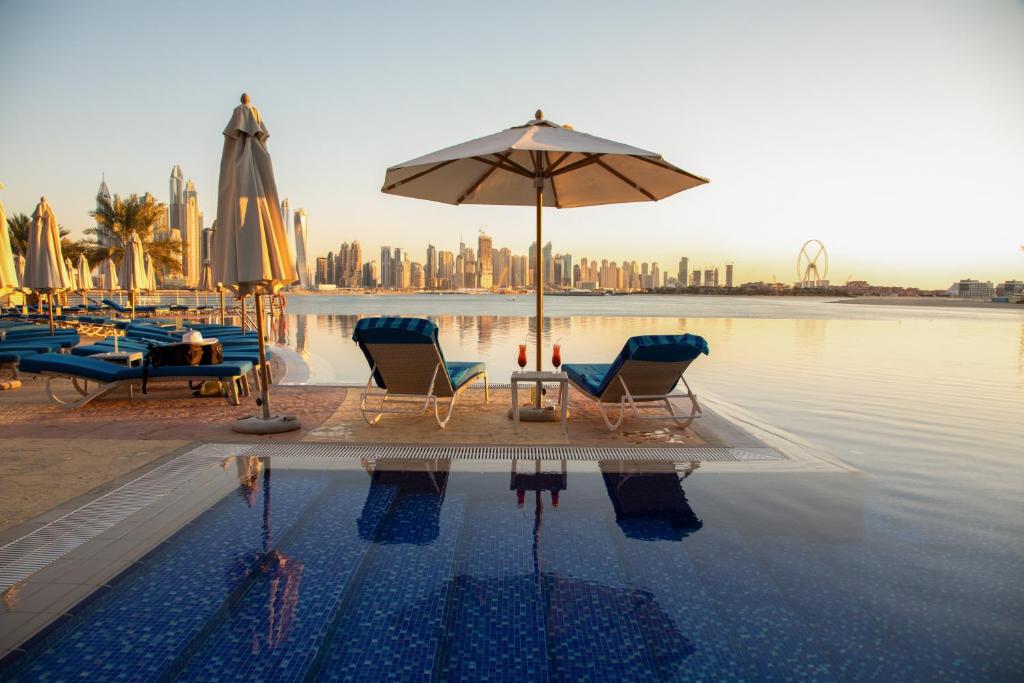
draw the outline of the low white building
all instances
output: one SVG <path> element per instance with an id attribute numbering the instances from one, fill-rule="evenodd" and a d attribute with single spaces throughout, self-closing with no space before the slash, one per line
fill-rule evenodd
<path id="1" fill-rule="evenodd" d="M 964 279 L 953 285 L 950 289 L 951 296 L 960 298 L 983 299 L 989 299 L 995 295 L 995 291 L 992 282 L 984 282 L 971 279 Z"/>

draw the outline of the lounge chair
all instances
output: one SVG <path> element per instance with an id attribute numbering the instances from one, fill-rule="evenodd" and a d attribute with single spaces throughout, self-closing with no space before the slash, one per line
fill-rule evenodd
<path id="1" fill-rule="evenodd" d="M 78 408 L 118 388 L 143 382 L 144 367 L 127 367 L 96 359 L 63 354 L 43 353 L 20 358 L 19 368 L 22 373 L 39 375 L 47 379 L 46 388 L 50 399 L 66 408 Z M 215 381 L 221 384 L 231 405 L 240 405 L 240 395 L 248 395 L 249 389 L 246 375 L 253 369 L 249 361 L 233 361 L 214 365 L 176 366 L 151 367 L 145 370 L 148 382 L 161 381 L 181 381 L 190 382 Z M 76 400 L 65 400 L 57 396 L 51 384 L 57 379 L 69 379 L 79 396 Z M 87 384 L 91 381 L 99 385 L 90 390 Z"/>
<path id="2" fill-rule="evenodd" d="M 353 339 L 363 352 L 372 370 L 364 390 L 360 396 L 360 408 L 365 420 L 372 425 L 376 424 L 384 413 L 393 413 L 419 415 L 427 411 L 433 401 L 436 422 L 443 430 L 450 420 L 457 397 L 475 380 L 482 378 L 484 383 L 485 401 L 489 401 L 489 391 L 484 363 L 446 361 L 438 343 L 438 328 L 431 320 L 417 318 L 378 317 L 361 319 L 354 328 Z M 439 398 L 450 398 L 446 415 L 442 420 L 439 406 Z M 368 400 L 380 400 L 376 409 L 367 408 Z M 374 391 L 372 386 L 375 382 L 380 391 Z"/>
<path id="3" fill-rule="evenodd" d="M 677 335 L 636 336 L 629 339 L 611 364 L 567 364 L 563 366 L 570 384 L 588 399 L 595 401 L 607 428 L 613 431 L 620 428 L 628 408 L 636 419 L 671 419 L 684 428 L 690 425 L 694 418 L 701 417 L 701 409 L 683 374 L 696 357 L 709 352 L 707 342 L 700 336 L 685 334 Z M 681 380 L 687 392 L 682 396 L 691 400 L 690 414 L 680 415 L 672 402 L 672 393 Z M 652 404 L 656 407 L 664 407 L 669 414 L 640 414 L 641 404 L 645 408 Z M 604 407 L 608 404 L 619 404 L 619 415 L 613 423 Z"/>

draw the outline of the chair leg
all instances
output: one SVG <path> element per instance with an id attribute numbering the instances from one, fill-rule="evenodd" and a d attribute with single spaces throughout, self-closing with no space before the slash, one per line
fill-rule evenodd
<path id="1" fill-rule="evenodd" d="M 603 420 L 610 431 L 616 431 L 621 425 L 625 416 L 626 404 L 626 399 L 624 397 L 620 399 L 619 408 L 620 412 L 618 418 L 613 424 L 610 420 L 602 402 L 598 399 L 597 404 L 598 408 Z"/>
<path id="2" fill-rule="evenodd" d="M 443 421 L 440 416 L 437 397 L 434 397 L 435 418 L 440 428 L 445 429 L 452 416 L 455 403 L 457 398 L 457 394 L 454 394 L 450 400 L 447 413 Z"/>
<path id="3" fill-rule="evenodd" d="M 484 387 L 485 397 L 485 404 L 489 404 L 489 390 L 488 377 L 485 371 L 483 374 Z"/>

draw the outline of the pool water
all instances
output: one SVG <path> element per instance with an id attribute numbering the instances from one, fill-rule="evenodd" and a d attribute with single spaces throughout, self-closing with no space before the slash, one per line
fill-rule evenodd
<path id="1" fill-rule="evenodd" d="M 550 680 L 1011 680 L 1024 672 L 1019 623 L 1022 591 L 1016 548 L 1000 547 L 993 537 L 971 539 L 983 551 L 972 555 L 956 551 L 965 540 L 954 526 L 939 528 L 890 524 L 874 510 L 862 474 L 768 473 L 740 463 L 714 467 L 682 462 L 449 462 L 338 461 L 246 455 L 223 462 L 224 497 L 145 556 L 0 674 L 14 680 Z"/>

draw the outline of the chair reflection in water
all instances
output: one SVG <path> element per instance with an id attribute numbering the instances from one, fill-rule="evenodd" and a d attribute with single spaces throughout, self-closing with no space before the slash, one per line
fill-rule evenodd
<path id="1" fill-rule="evenodd" d="M 363 458 L 361 462 L 363 469 L 370 475 L 371 483 L 363 509 L 364 513 L 357 521 L 360 537 L 365 540 L 384 543 L 430 544 L 438 538 L 440 531 L 440 517 L 451 467 L 451 461 L 446 459 L 416 460 Z M 379 525 L 375 511 L 379 509 L 379 496 L 394 497 L 396 502 L 404 498 L 403 504 L 416 507 L 416 524 L 396 525 L 385 537 L 378 534 Z"/>
<path id="2" fill-rule="evenodd" d="M 699 463 L 616 461 L 601 461 L 599 465 L 608 495 L 615 511 L 617 524 L 628 538 L 643 540 L 681 540 L 701 529 L 703 524 L 692 509 L 681 484 L 688 477 L 699 467 Z"/>

